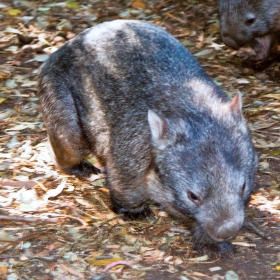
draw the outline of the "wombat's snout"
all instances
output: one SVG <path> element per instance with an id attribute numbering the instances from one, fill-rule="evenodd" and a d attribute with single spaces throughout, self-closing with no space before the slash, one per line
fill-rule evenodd
<path id="1" fill-rule="evenodd" d="M 221 226 L 216 227 L 208 228 L 208 232 L 214 240 L 219 241 L 217 242 L 227 241 L 233 239 L 237 234 L 242 226 L 243 222 L 241 223 L 236 221 L 228 220 L 229 221 L 225 221 Z"/>
<path id="2" fill-rule="evenodd" d="M 222 33 L 221 31 L 221 36 L 224 43 L 228 46 L 234 49 L 238 49 L 244 45 L 244 43 L 242 42 L 240 42 L 232 38 L 228 32 L 224 31 Z"/>

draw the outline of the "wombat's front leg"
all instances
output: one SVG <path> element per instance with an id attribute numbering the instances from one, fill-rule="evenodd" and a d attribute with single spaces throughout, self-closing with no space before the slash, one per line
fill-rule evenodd
<path id="1" fill-rule="evenodd" d="M 115 213 L 119 214 L 123 214 L 123 219 L 126 220 L 133 220 L 150 218 L 154 220 L 155 216 L 153 212 L 148 205 L 144 202 L 139 206 L 135 208 L 130 207 L 126 205 L 122 202 L 116 198 L 116 196 L 112 190 L 109 192 L 111 193 L 111 197 L 112 209 Z M 122 201 L 124 197 L 122 195 Z"/>
<path id="2" fill-rule="evenodd" d="M 202 255 L 206 255 L 205 254 L 209 255 L 211 259 L 216 259 L 221 258 L 226 260 L 230 260 L 234 259 L 235 255 L 235 250 L 234 245 L 230 242 L 226 241 L 224 242 L 214 243 L 210 244 L 206 244 L 202 247 L 198 248 L 198 250 Z"/>

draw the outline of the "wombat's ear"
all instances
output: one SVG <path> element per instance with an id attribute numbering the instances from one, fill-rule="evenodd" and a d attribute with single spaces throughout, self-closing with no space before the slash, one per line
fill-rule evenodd
<path id="1" fill-rule="evenodd" d="M 229 107 L 232 113 L 237 119 L 241 119 L 242 117 L 242 97 L 240 92 L 238 91 L 236 95 L 233 98 L 229 104 Z"/>
<path id="2" fill-rule="evenodd" d="M 160 116 L 153 111 L 149 109 L 148 114 L 148 120 L 150 128 L 152 139 L 154 143 L 160 149 L 161 149 L 165 148 L 164 141 L 164 134 L 166 133 L 167 129 L 167 123 L 165 119 L 161 116 Z"/>

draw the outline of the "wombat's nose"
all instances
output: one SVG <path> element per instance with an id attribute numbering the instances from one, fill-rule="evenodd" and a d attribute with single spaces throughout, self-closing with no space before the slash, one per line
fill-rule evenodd
<path id="1" fill-rule="evenodd" d="M 223 224 L 223 225 L 219 227 L 216 233 L 216 237 L 221 240 L 228 240 L 233 238 L 238 232 L 241 226 L 240 224 L 232 221 L 229 221 Z"/>
<path id="2" fill-rule="evenodd" d="M 240 48 L 243 44 L 238 42 L 230 37 L 228 33 L 227 32 L 223 32 L 221 35 L 223 41 L 226 45 L 235 49 L 236 49 Z"/>

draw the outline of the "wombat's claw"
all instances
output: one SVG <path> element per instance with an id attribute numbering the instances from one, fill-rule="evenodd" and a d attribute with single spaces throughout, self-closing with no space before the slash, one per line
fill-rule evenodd
<path id="1" fill-rule="evenodd" d="M 92 182 L 96 180 L 103 179 L 107 178 L 106 177 L 106 175 L 104 174 L 91 174 L 91 176 L 87 178 L 87 180 Z"/>
<path id="2" fill-rule="evenodd" d="M 227 260 L 233 260 L 235 259 L 234 254 L 234 246 L 229 242 L 222 242 L 220 243 L 206 244 L 203 246 L 199 246 L 199 244 L 197 248 L 195 245 L 195 249 L 202 255 L 208 254 L 206 255 L 208 255 L 210 259 L 217 259 L 221 258 Z"/>
<path id="3" fill-rule="evenodd" d="M 82 160 L 81 162 L 75 165 L 65 166 L 60 166 L 64 173 L 77 176 L 79 178 L 86 178 L 90 177 L 91 174 L 99 174 L 101 173 L 100 169 L 99 169 L 91 164 L 91 163 L 85 160 Z"/>
<path id="4" fill-rule="evenodd" d="M 84 160 L 79 164 L 70 168 L 69 169 L 66 173 L 70 174 L 71 175 L 75 175 L 80 178 L 86 177 L 90 177 L 92 173 L 93 174 L 99 174 L 101 173 L 100 169 L 97 168 L 87 161 L 85 160 Z"/>
<path id="5" fill-rule="evenodd" d="M 234 260 L 235 259 L 234 252 L 234 247 L 232 243 L 230 242 L 222 242 L 217 244 L 218 247 L 220 256 L 224 259 L 230 259 Z"/>
<path id="6" fill-rule="evenodd" d="M 157 220 L 154 213 L 150 208 L 150 207 L 146 205 L 144 208 L 143 214 L 145 217 L 145 219 L 149 218 L 154 221 L 155 221 Z"/>
<path id="7" fill-rule="evenodd" d="M 111 195 L 112 209 L 115 213 L 120 214 L 122 214 L 125 221 L 138 220 L 138 219 L 142 220 L 148 218 L 155 219 L 155 216 L 153 212 L 148 205 L 142 205 L 141 207 L 137 208 L 128 208 L 124 205 L 118 201 Z"/>
<path id="8" fill-rule="evenodd" d="M 81 164 L 84 172 L 92 174 L 99 174 L 101 173 L 100 169 L 94 166 L 90 163 L 89 162 L 84 160 Z"/>

